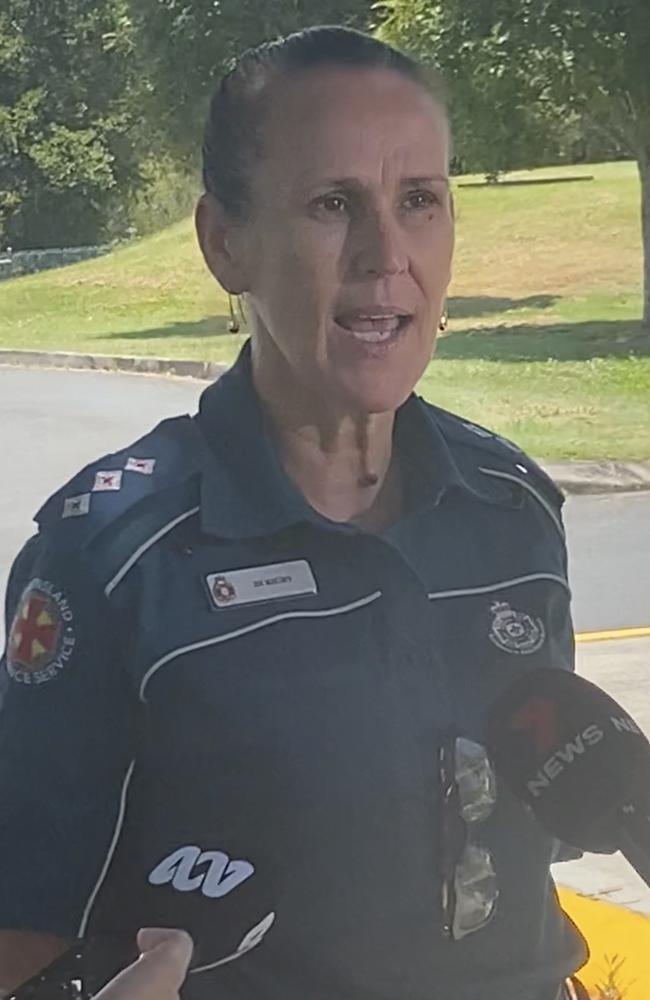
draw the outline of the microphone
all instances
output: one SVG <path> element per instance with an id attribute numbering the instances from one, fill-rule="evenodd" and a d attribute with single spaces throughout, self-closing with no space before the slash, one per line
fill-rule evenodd
<path id="1" fill-rule="evenodd" d="M 558 838 L 583 850 L 607 854 L 619 849 L 645 882 L 650 886 L 650 743 L 632 717 L 602 689 L 574 673 L 559 669 L 537 668 L 521 676 L 488 713 L 486 744 L 497 770 L 516 797 L 523 801 L 543 828 Z"/>

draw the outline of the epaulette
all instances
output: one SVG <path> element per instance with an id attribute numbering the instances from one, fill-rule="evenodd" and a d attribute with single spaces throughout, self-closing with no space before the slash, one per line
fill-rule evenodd
<path id="1" fill-rule="evenodd" d="M 564 495 L 544 469 L 515 443 L 491 430 L 456 414 L 424 401 L 427 407 L 432 413 L 437 425 L 452 449 L 469 450 L 473 452 L 478 463 L 495 462 L 505 472 L 512 471 L 524 481 L 533 481 L 537 487 L 553 505 L 560 508 L 564 502 Z"/>
<path id="2" fill-rule="evenodd" d="M 66 547 L 84 547 L 109 526 L 120 521 L 139 505 L 150 506 L 145 499 L 167 494 L 170 490 L 186 481 L 200 468 L 205 446 L 194 421 L 188 415 L 164 420 L 151 431 L 125 448 L 103 456 L 86 466 L 45 502 L 34 518 L 40 529 Z"/>

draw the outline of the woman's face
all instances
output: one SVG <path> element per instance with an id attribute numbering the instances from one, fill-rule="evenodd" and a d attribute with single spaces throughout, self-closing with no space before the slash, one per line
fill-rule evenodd
<path id="1" fill-rule="evenodd" d="M 326 69 L 278 84 L 273 91 L 263 133 L 264 157 L 253 165 L 251 212 L 243 233 L 249 306 L 254 310 L 254 331 L 260 359 L 274 355 L 286 373 L 327 406 L 348 413 L 374 413 L 393 410 L 406 399 L 431 358 L 450 275 L 454 232 L 448 177 L 449 137 L 445 113 L 421 87 L 394 72 L 382 70 Z"/>

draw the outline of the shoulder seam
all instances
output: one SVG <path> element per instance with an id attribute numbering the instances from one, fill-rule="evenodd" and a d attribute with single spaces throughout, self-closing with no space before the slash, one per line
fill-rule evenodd
<path id="1" fill-rule="evenodd" d="M 105 597 L 110 597 L 115 588 L 119 585 L 131 569 L 147 551 L 176 526 L 199 512 L 201 506 L 197 505 L 184 511 L 166 523 L 142 543 L 136 549 L 107 584 L 104 589 Z"/>
<path id="2" fill-rule="evenodd" d="M 522 478 L 500 470 L 492 469 L 480 466 L 479 471 L 486 475 L 516 483 L 529 492 L 538 502 L 552 521 L 560 536 L 564 544 L 566 541 L 565 532 L 560 518 L 545 497 L 527 481 Z"/>
<path id="3" fill-rule="evenodd" d="M 86 509 L 79 511 L 84 517 L 75 519 L 79 525 L 88 525 L 89 535 L 94 534 L 95 509 L 90 509 L 90 500 L 100 504 L 100 497 L 111 490 L 96 488 L 95 480 L 99 472 L 110 471 L 121 477 L 114 489 L 116 520 L 143 499 L 154 496 L 187 480 L 199 469 L 200 461 L 186 461 L 188 440 L 191 448 L 193 441 L 189 439 L 186 424 L 192 420 L 188 417 L 180 416 L 165 419 L 146 434 L 116 451 L 102 455 L 82 468 L 44 502 L 34 516 L 35 523 L 46 529 L 68 520 L 66 505 L 70 500 L 83 497 L 86 501 Z M 169 443 L 173 446 L 174 464 L 159 475 L 158 470 L 153 476 L 153 464 L 147 474 L 138 474 L 128 467 L 129 460 L 144 454 L 144 460 L 159 464 L 162 458 L 162 451 Z M 100 506 L 98 531 L 102 531 L 112 520 L 112 515 L 103 512 Z M 176 465 L 179 454 L 183 460 Z"/>
<path id="4" fill-rule="evenodd" d="M 464 447 L 484 455 L 484 462 L 489 454 L 495 461 L 502 460 L 510 467 L 520 468 L 538 481 L 541 490 L 546 486 L 548 491 L 556 495 L 560 506 L 564 500 L 564 495 L 538 461 L 517 444 L 499 434 L 449 411 L 443 409 L 423 400 L 424 405 L 434 419 L 441 417 L 443 422 L 440 430 L 444 437 L 455 447 Z M 517 482 L 526 482 L 515 477 Z"/>

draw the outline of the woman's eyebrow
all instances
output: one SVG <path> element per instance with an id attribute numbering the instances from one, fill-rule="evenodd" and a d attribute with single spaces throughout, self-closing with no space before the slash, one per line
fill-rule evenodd
<path id="1" fill-rule="evenodd" d="M 308 186 L 323 187 L 332 187 L 354 189 L 364 189 L 366 185 L 363 180 L 358 177 L 351 177 L 326 176 L 322 177 L 312 177 L 311 182 Z M 414 187 L 439 183 L 449 186 L 449 176 L 442 174 L 431 174 L 431 175 L 408 177 L 402 178 L 400 182 L 400 186 L 414 186 Z M 301 186 L 307 186 L 309 180 L 303 176 Z"/>
<path id="2" fill-rule="evenodd" d="M 300 186 L 309 187 L 353 188 L 360 189 L 366 186 L 358 177 L 320 176 L 311 175 L 303 179 Z"/>
<path id="3" fill-rule="evenodd" d="M 429 184 L 442 183 L 449 186 L 449 177 L 442 174 L 433 174 L 433 175 L 414 177 L 409 177 L 402 179 L 401 183 L 405 186 L 420 186 Z"/>

